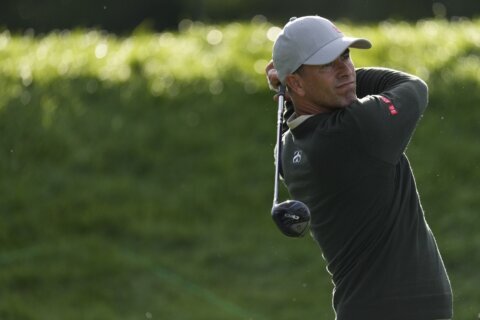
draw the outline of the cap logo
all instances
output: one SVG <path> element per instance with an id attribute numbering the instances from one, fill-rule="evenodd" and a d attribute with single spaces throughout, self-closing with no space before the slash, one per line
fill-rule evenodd
<path id="1" fill-rule="evenodd" d="M 331 25 L 334 30 L 339 33 L 342 33 L 340 29 L 332 23 Z"/>

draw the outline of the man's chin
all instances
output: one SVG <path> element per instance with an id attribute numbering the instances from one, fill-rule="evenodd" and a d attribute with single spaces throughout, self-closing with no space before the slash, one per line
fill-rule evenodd
<path id="1" fill-rule="evenodd" d="M 344 109 L 350 106 L 359 99 L 356 98 L 356 97 L 353 99 L 342 99 L 342 101 L 338 101 L 340 102 L 334 107 L 331 109 Z"/>
<path id="2" fill-rule="evenodd" d="M 337 108 L 345 108 L 351 105 L 357 101 L 358 101 L 358 99 L 356 95 L 353 95 L 349 97 L 345 97 L 341 99 L 340 100 L 338 105 Z"/>

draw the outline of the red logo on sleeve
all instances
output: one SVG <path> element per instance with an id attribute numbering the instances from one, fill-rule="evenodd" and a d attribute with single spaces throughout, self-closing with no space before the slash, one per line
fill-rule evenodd
<path id="1" fill-rule="evenodd" d="M 398 112 L 393 104 L 390 99 L 387 98 L 383 96 L 380 96 L 380 98 L 384 103 L 388 105 L 389 110 L 392 115 L 394 115 L 398 114 Z"/>

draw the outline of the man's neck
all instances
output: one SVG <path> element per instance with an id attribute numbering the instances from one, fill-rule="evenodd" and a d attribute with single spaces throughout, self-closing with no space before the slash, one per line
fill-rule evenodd
<path id="1" fill-rule="evenodd" d="M 305 103 L 292 101 L 294 106 L 295 113 L 299 116 L 304 115 L 313 115 L 321 113 L 331 112 L 333 110 L 330 108 L 325 108 L 323 107 Z"/>

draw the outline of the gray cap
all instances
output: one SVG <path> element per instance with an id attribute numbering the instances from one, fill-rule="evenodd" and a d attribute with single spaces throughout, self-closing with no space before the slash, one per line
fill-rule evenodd
<path id="1" fill-rule="evenodd" d="M 298 18 L 292 18 L 285 26 L 275 42 L 273 48 L 273 60 L 274 66 L 278 73 L 279 79 L 284 84 L 287 75 L 292 73 L 299 68 L 302 64 L 311 65 L 318 65 L 327 64 L 333 61 L 345 51 L 349 47 L 367 49 L 371 47 L 371 43 L 366 39 L 346 37 L 332 22 L 327 19 L 317 16 L 307 16 Z"/>

